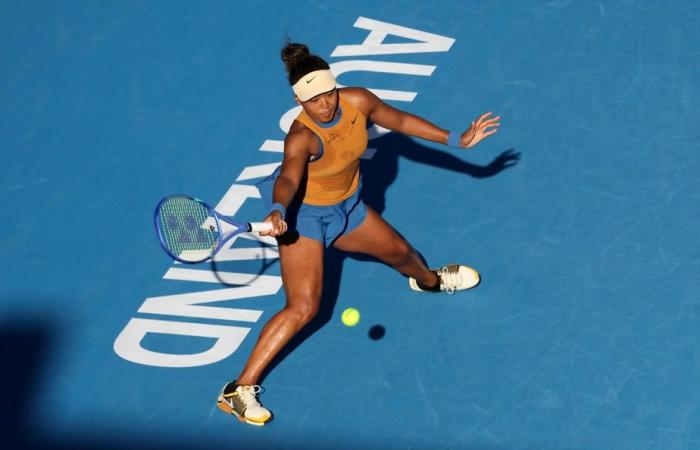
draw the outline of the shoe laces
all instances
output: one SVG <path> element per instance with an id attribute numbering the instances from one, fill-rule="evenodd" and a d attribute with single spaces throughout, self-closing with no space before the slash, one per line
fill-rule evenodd
<path id="1" fill-rule="evenodd" d="M 253 403 L 257 403 L 256 395 L 263 389 L 258 385 L 245 385 L 240 387 L 237 391 L 239 397 L 243 400 L 246 405 Z"/>
<path id="2" fill-rule="evenodd" d="M 446 292 L 450 295 L 454 294 L 460 284 L 459 272 L 450 272 L 447 266 L 441 268 L 438 272 L 441 284 Z"/>

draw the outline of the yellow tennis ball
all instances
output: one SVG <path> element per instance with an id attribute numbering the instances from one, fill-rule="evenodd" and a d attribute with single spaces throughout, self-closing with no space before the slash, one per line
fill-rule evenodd
<path id="1" fill-rule="evenodd" d="M 351 327 L 357 325 L 360 320 L 360 312 L 356 309 L 351 307 L 344 310 L 341 316 L 341 319 L 344 325 Z"/>

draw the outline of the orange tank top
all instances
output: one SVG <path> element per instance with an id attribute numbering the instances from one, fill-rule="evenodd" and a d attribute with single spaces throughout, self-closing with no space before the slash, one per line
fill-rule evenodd
<path id="1" fill-rule="evenodd" d="M 366 125 L 366 117 L 353 105 L 344 99 L 339 91 L 339 114 L 330 124 L 319 124 L 309 117 L 303 110 L 296 119 L 310 129 L 321 141 L 321 152 L 319 156 L 308 163 L 308 169 L 305 195 L 302 202 L 314 205 L 332 205 L 342 201 L 352 196 L 359 186 L 359 160 L 366 148 L 368 140 Z"/>

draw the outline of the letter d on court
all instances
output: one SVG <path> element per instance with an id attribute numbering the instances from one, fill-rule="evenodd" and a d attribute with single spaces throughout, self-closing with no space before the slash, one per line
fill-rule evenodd
<path id="1" fill-rule="evenodd" d="M 193 367 L 207 365 L 223 360 L 235 352 L 250 330 L 250 328 L 208 324 L 190 323 L 149 319 L 132 318 L 116 339 L 113 346 L 114 350 L 121 358 L 135 363 L 152 366 L 176 368 Z M 192 354 L 172 354 L 153 351 L 142 347 L 141 342 L 148 333 L 153 333 L 210 338 L 216 339 L 214 345 L 206 351 Z"/>

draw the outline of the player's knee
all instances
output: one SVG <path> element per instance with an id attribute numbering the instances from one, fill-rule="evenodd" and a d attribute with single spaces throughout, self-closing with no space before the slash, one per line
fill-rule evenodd
<path id="1" fill-rule="evenodd" d="M 319 307 L 317 302 L 312 304 L 305 304 L 299 311 L 300 316 L 302 324 L 306 324 L 309 322 L 317 315 Z"/>
<path id="2" fill-rule="evenodd" d="M 291 306 L 287 307 L 296 317 L 300 324 L 304 325 L 311 321 L 318 313 L 319 305 L 319 301 L 302 301 L 300 302 L 296 302 Z"/>

